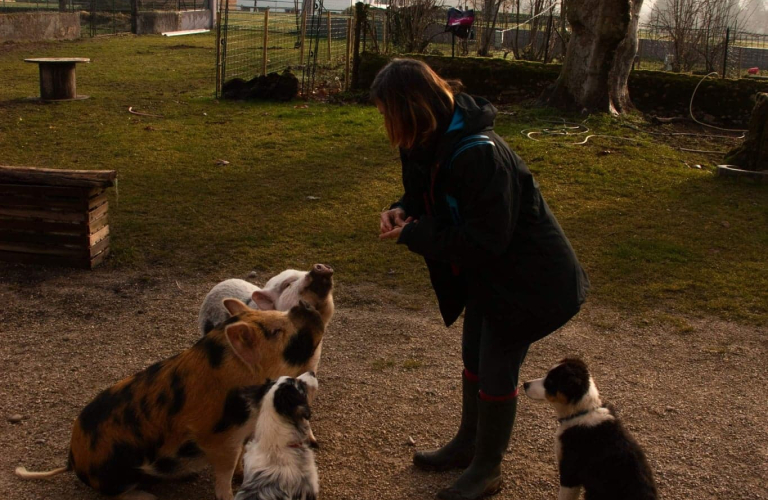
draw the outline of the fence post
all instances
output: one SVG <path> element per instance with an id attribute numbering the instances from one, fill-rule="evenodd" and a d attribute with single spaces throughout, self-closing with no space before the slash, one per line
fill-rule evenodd
<path id="1" fill-rule="evenodd" d="M 266 7 L 264 17 L 264 26 L 263 43 L 262 66 L 262 74 L 265 75 L 267 74 L 267 63 L 268 41 L 269 12 L 269 8 Z"/>
<path id="2" fill-rule="evenodd" d="M 361 30 L 363 25 L 366 21 L 365 5 L 361 2 L 357 2 L 355 7 L 356 7 L 354 39 L 353 56 L 353 63 L 351 79 L 351 89 L 357 89 L 359 73 L 360 59 Z"/>
<path id="3" fill-rule="evenodd" d="M 328 56 L 328 60 L 330 63 L 332 56 L 332 45 L 331 47 L 332 39 L 332 24 L 331 13 L 329 10 L 327 13 L 327 24 Z"/>
<path id="4" fill-rule="evenodd" d="M 382 53 L 385 54 L 387 53 L 388 32 L 389 16 L 389 11 L 385 11 L 383 18 L 383 49 Z"/>
<path id="5" fill-rule="evenodd" d="M 724 55 L 723 64 L 722 79 L 725 79 L 727 75 L 728 48 L 729 44 L 730 32 L 730 28 L 726 28 L 726 34 L 724 46 Z"/>
<path id="6" fill-rule="evenodd" d="M 138 22 L 138 0 L 130 0 L 131 18 L 131 31 L 133 34 L 137 34 L 138 26 L 137 28 Z M 95 13 L 92 8 L 91 12 L 94 17 Z M 93 22 L 93 16 L 90 22 Z"/>
<path id="7" fill-rule="evenodd" d="M 222 12 L 218 11 L 215 13 L 216 17 L 216 23 L 217 27 L 216 34 L 216 86 L 215 97 L 217 98 L 221 97 L 222 78 L 221 71 L 221 52 L 222 48 L 221 43 L 221 13 Z"/>
<path id="8" fill-rule="evenodd" d="M 345 90 L 348 91 L 350 90 L 350 52 L 352 40 L 352 19 L 348 17 L 347 22 L 347 38 L 346 42 L 345 65 Z"/>
<path id="9" fill-rule="evenodd" d="M 302 12 L 301 34 L 300 43 L 300 49 L 299 64 L 300 66 L 304 64 L 305 42 L 306 29 L 307 21 L 307 9 L 305 8 Z"/>

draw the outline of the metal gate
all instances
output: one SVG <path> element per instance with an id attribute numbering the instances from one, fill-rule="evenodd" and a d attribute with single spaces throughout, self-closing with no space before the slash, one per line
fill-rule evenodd
<path id="1" fill-rule="evenodd" d="M 256 0 L 241 0 L 239 4 L 232 0 L 220 2 L 217 24 L 216 95 L 220 97 L 225 83 L 236 78 L 248 81 L 260 75 L 291 70 L 300 81 L 300 94 L 308 96 L 319 89 L 340 90 L 344 87 L 346 63 L 348 59 L 351 18 L 346 12 L 332 12 L 324 7 L 323 0 Z"/>

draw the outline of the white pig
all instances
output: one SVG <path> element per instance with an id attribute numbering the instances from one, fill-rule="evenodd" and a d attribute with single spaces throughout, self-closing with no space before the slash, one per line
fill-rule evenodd
<path id="1" fill-rule="evenodd" d="M 334 311 L 332 292 L 333 284 L 333 268 L 322 264 L 315 264 L 309 272 L 290 269 L 284 271 L 270 279 L 265 285 L 263 289 L 249 282 L 239 279 L 230 279 L 217 284 L 206 296 L 200 311 L 198 321 L 201 335 L 205 335 L 217 325 L 231 316 L 223 305 L 223 299 L 228 298 L 236 298 L 253 309 L 286 311 L 298 304 L 300 300 L 304 300 L 318 310 L 326 327 Z"/>

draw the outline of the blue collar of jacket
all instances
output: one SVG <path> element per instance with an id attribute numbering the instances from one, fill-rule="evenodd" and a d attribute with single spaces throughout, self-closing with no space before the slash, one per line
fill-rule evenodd
<path id="1" fill-rule="evenodd" d="M 455 107 L 451 122 L 446 132 L 447 133 L 458 131 L 464 129 L 464 120 L 462 111 L 459 107 Z"/>

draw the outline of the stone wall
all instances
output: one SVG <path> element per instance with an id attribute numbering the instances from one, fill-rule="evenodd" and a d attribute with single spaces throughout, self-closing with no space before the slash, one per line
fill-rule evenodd
<path id="1" fill-rule="evenodd" d="M 414 56 L 425 61 L 439 74 L 445 78 L 460 79 L 468 92 L 486 97 L 496 103 L 512 103 L 537 98 L 556 81 L 560 72 L 560 65 L 498 59 L 476 58 L 457 58 L 434 56 Z M 702 77 L 656 71 L 632 71 L 629 80 L 629 90 L 633 103 L 641 112 L 662 116 L 688 116 L 689 100 Z M 728 80 L 706 79 L 696 92 L 693 109 L 696 116 L 726 124 L 746 125 L 755 102 L 753 97 L 759 92 L 768 92 L 768 81 L 753 79 Z M 376 74 L 388 61 L 388 57 L 372 54 L 363 54 L 359 75 L 358 88 L 364 90 L 369 88 Z"/>
<path id="2" fill-rule="evenodd" d="M 137 34 L 158 34 L 166 32 L 200 29 L 212 29 L 212 17 L 211 10 L 194 10 L 192 11 L 155 11 L 139 12 L 137 19 Z"/>
<path id="3" fill-rule="evenodd" d="M 81 33 L 80 24 L 80 13 L 40 12 L 26 12 L 23 13 L 0 14 L 0 42 L 44 41 L 59 40 L 70 40 L 79 38 Z"/>

